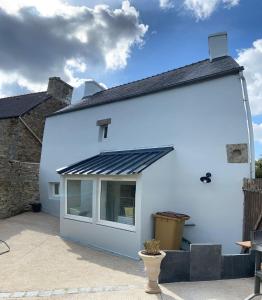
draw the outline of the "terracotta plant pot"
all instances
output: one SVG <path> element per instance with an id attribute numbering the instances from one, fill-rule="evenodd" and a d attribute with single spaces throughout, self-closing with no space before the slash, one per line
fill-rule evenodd
<path id="1" fill-rule="evenodd" d="M 146 273 L 148 278 L 148 282 L 145 291 L 148 293 L 152 294 L 156 294 L 161 293 L 161 290 L 158 284 L 158 279 L 160 272 L 160 266 L 162 259 L 166 256 L 166 252 L 160 251 L 160 255 L 149 255 L 145 254 L 145 251 L 139 251 L 138 253 L 141 259 L 143 260 L 145 268 Z"/>

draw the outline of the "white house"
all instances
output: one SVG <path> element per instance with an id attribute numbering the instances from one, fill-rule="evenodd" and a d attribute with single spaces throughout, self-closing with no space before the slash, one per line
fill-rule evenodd
<path id="1" fill-rule="evenodd" d="M 135 258 L 144 241 L 153 237 L 153 223 L 152 214 L 158 211 L 175 211 L 191 215 L 190 223 L 196 224 L 185 228 L 184 236 L 192 242 L 207 242 L 222 243 L 225 254 L 239 251 L 234 242 L 241 240 L 243 207 L 242 181 L 244 177 L 252 177 L 254 173 L 254 151 L 252 125 L 245 80 L 242 67 L 227 54 L 227 36 L 225 32 L 209 36 L 209 59 L 205 60 L 154 76 L 105 90 L 98 84 L 92 81 L 86 83 L 85 95 L 82 100 L 48 117 L 46 122 L 44 136 L 40 169 L 40 191 L 43 210 L 54 215 L 60 215 L 60 233 L 65 238 Z M 211 173 L 211 182 L 206 183 L 206 173 Z"/>

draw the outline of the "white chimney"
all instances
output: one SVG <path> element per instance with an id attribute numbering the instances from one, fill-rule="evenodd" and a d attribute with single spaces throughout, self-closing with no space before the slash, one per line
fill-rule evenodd
<path id="1" fill-rule="evenodd" d="M 94 94 L 101 91 L 105 90 L 105 88 L 94 80 L 92 79 L 88 79 L 90 80 L 85 81 L 85 85 L 83 98 L 85 98 Z"/>
<path id="2" fill-rule="evenodd" d="M 209 49 L 209 53 L 210 61 L 212 61 L 216 58 L 217 58 L 229 55 L 228 54 L 227 35 L 227 33 L 225 32 L 220 32 L 222 33 L 217 33 L 209 35 L 208 40 Z"/>

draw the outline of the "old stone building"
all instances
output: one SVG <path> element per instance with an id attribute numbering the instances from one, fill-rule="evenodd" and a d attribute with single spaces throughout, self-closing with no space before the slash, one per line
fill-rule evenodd
<path id="1" fill-rule="evenodd" d="M 38 178 L 39 165 L 41 153 L 42 142 L 45 120 L 46 116 L 70 104 L 72 95 L 73 88 L 58 77 L 53 77 L 49 79 L 47 91 L 5 98 L 0 99 L 0 218 L 8 217 L 29 209 L 30 202 L 37 201 L 39 197 Z"/>

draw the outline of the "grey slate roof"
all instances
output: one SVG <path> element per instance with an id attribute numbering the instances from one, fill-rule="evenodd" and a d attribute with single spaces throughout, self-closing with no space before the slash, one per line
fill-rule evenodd
<path id="1" fill-rule="evenodd" d="M 225 75 L 237 73 L 241 70 L 243 70 L 233 58 L 229 56 L 223 56 L 225 57 L 218 58 L 212 61 L 212 62 L 208 59 L 189 65 L 140 80 L 114 87 L 97 93 L 87 98 L 76 104 L 70 106 L 52 114 L 55 115 L 100 105 L 128 99 L 143 95 L 148 94 L 175 87 L 187 84 L 191 84 L 199 81 L 223 76 Z"/>
<path id="2" fill-rule="evenodd" d="M 51 97 L 47 92 L 39 92 L 37 93 L 33 93 L 22 95 L 10 97 L 8 97 L 0 99 L 0 119 L 10 118 L 14 117 L 18 117 L 22 115 L 35 107 L 45 101 Z"/>
<path id="3" fill-rule="evenodd" d="M 66 167 L 61 168 L 57 170 L 57 174 L 66 175 L 72 174 L 77 175 L 99 174 L 106 175 L 125 175 L 138 174 L 162 157 L 175 149 L 172 147 L 163 147 L 161 148 L 153 148 L 134 150 L 119 151 L 109 152 L 103 152 L 97 155 L 81 161 Z"/>

